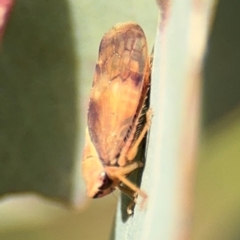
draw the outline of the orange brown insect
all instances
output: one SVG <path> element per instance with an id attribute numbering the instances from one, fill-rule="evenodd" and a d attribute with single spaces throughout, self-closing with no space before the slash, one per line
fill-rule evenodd
<path id="1" fill-rule="evenodd" d="M 125 177 L 134 170 L 144 165 L 139 161 L 133 161 L 138 149 L 140 143 L 144 137 L 150 125 L 152 112 L 149 110 L 144 112 L 144 105 L 149 87 L 150 69 L 150 63 L 148 54 L 146 38 L 143 31 L 140 26 L 134 23 L 125 23 L 123 24 L 118 24 L 105 34 L 100 44 L 98 61 L 96 65 L 95 73 L 89 103 L 86 136 L 86 143 L 83 154 L 82 167 L 83 177 L 85 181 L 87 189 L 87 195 L 92 198 L 97 198 L 102 197 L 112 192 L 117 188 L 130 195 L 135 200 L 137 194 L 141 196 L 145 200 L 147 197 L 146 193 L 140 189 Z M 141 119 L 142 114 L 146 114 L 146 122 L 144 125 Z M 121 183 L 125 184 L 131 191 L 122 187 Z"/>

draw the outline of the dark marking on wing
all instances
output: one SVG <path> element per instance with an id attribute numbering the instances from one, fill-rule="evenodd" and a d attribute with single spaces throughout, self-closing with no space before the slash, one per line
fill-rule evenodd
<path id="1" fill-rule="evenodd" d="M 131 72 L 130 76 L 131 78 L 134 82 L 137 87 L 142 81 L 143 77 L 143 75 L 136 72 Z"/>
<path id="2" fill-rule="evenodd" d="M 89 133 L 92 141 L 97 145 L 99 143 L 99 139 L 97 134 L 94 134 L 97 128 L 98 129 L 100 125 L 99 119 L 99 115 L 98 111 L 99 107 L 98 106 L 94 101 L 90 100 L 88 112 L 88 119 Z"/>

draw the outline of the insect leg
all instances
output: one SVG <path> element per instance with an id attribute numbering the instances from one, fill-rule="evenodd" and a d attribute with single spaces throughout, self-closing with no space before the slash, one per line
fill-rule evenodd
<path id="1" fill-rule="evenodd" d="M 143 166 L 143 163 L 139 161 L 135 162 L 133 162 L 125 166 L 116 168 L 110 167 L 106 167 L 105 169 L 108 175 L 111 179 L 117 179 L 128 187 L 135 193 L 136 193 L 142 197 L 143 199 L 141 206 L 143 206 L 147 197 L 146 193 L 139 188 L 129 180 L 125 177 L 127 175 L 136 169 Z M 118 186 L 119 188 L 119 185 Z"/>
<path id="2" fill-rule="evenodd" d="M 129 215 L 133 214 L 133 209 L 137 201 L 137 193 L 128 188 L 125 187 L 120 185 L 119 184 L 118 189 L 131 199 L 130 205 L 129 203 L 127 207 L 127 212 Z"/>
<path id="3" fill-rule="evenodd" d="M 127 196 L 133 201 L 135 200 L 136 196 L 135 192 L 130 189 L 125 187 L 120 184 L 119 184 L 117 188 Z"/>
<path id="4" fill-rule="evenodd" d="M 139 144 L 140 144 L 145 135 L 149 129 L 151 124 L 151 120 L 153 113 L 152 109 L 148 109 L 148 111 L 146 113 L 146 122 L 143 129 L 140 134 L 136 141 L 135 142 L 131 147 L 127 153 L 126 158 L 131 161 L 132 160 L 133 160 L 137 153 Z"/>
<path id="5" fill-rule="evenodd" d="M 119 180 L 135 192 L 135 194 L 136 194 L 140 195 L 143 199 L 140 206 L 141 206 L 142 209 L 145 204 L 147 198 L 147 194 L 143 191 L 130 181 L 124 176 L 120 175 L 117 175 Z"/>

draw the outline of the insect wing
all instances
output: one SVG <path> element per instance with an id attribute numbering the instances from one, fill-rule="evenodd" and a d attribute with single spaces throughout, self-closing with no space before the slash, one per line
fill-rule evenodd
<path id="1" fill-rule="evenodd" d="M 99 155 L 100 159 L 104 165 L 109 165 L 112 160 L 117 158 L 124 144 L 124 141 L 136 115 L 139 110 L 139 102 L 142 96 L 142 92 L 144 85 L 144 78 L 148 65 L 147 61 L 148 57 L 146 38 L 141 28 L 137 24 L 131 23 L 126 24 L 118 24 L 107 33 L 103 38 L 100 45 L 98 62 L 96 68 L 90 99 L 88 114 L 88 128 L 91 139 Z"/>

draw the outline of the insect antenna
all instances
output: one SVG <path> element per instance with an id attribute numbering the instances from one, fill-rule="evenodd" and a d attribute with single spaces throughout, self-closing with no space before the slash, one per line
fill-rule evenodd
<path id="1" fill-rule="evenodd" d="M 116 201 L 118 201 L 118 199 L 115 194 L 115 192 L 112 192 L 111 194 Z"/>

